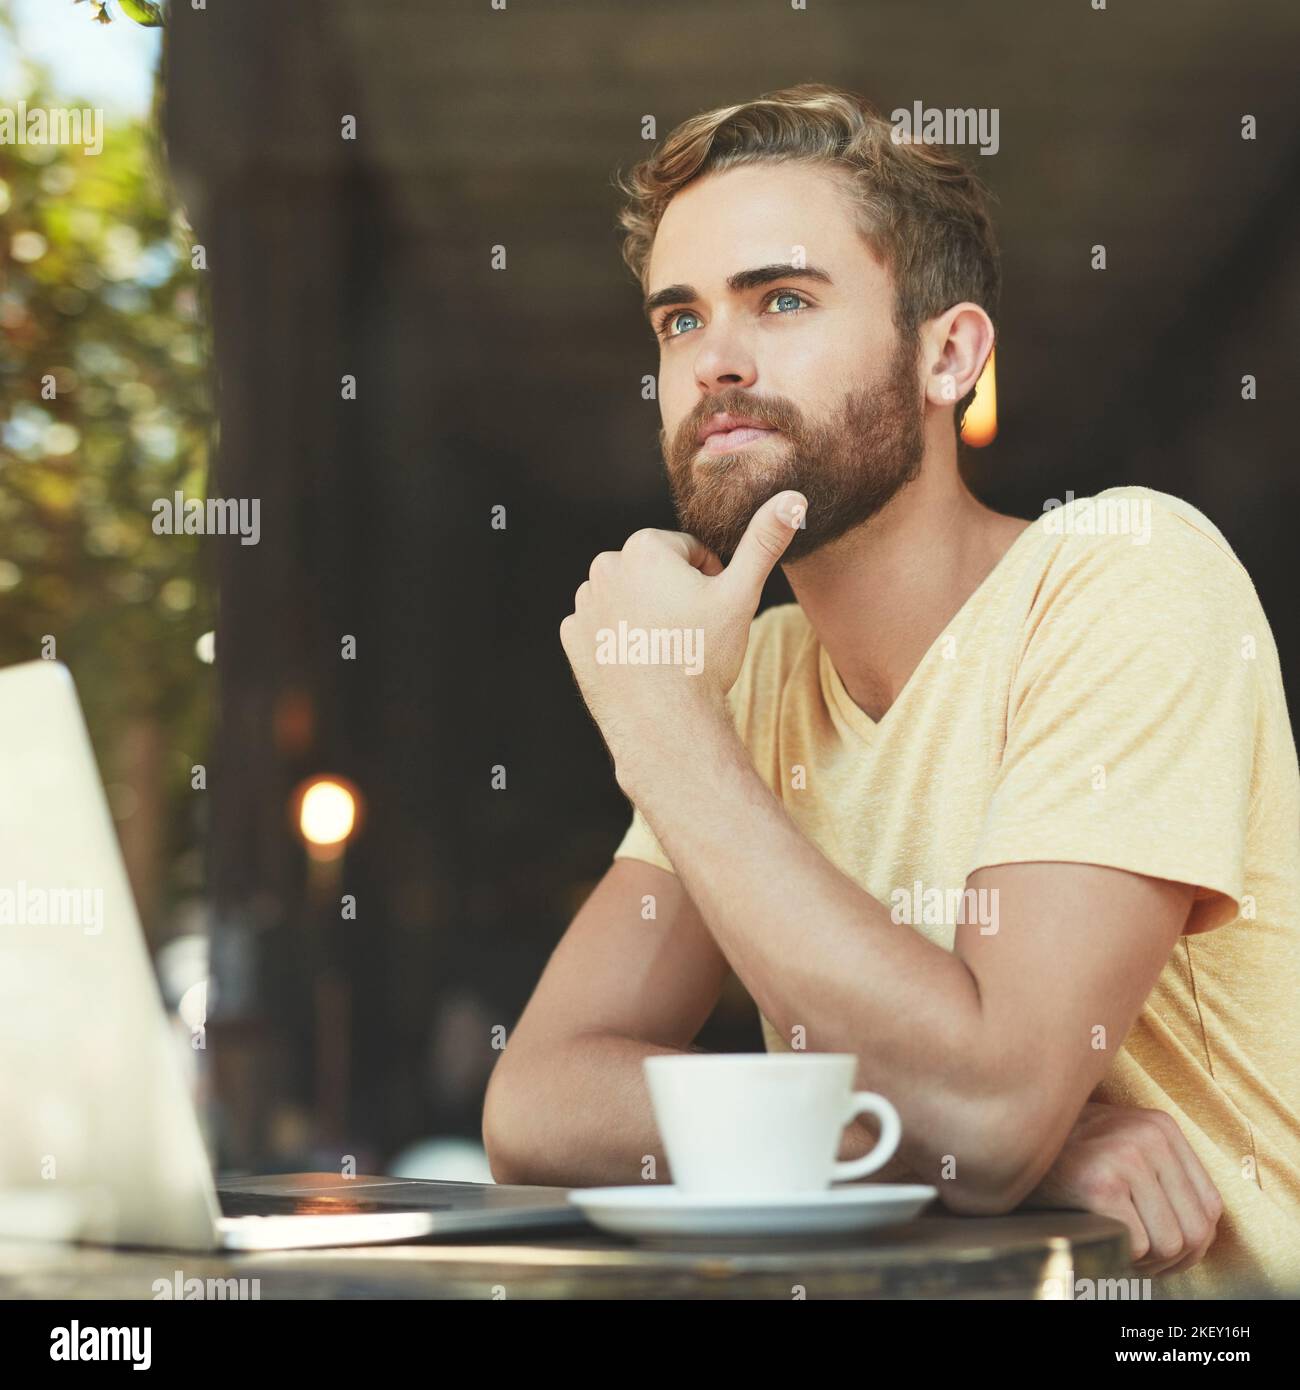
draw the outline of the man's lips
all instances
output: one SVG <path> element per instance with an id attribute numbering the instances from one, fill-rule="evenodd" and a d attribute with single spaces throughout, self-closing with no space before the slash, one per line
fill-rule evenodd
<path id="1" fill-rule="evenodd" d="M 747 425 L 728 430 L 716 431 L 705 438 L 701 447 L 704 452 L 715 454 L 727 453 L 778 433 L 775 429 Z"/>

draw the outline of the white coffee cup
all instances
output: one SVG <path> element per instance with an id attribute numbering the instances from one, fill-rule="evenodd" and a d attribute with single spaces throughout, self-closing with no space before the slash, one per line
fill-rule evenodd
<path id="1" fill-rule="evenodd" d="M 675 1188 L 684 1192 L 741 1195 L 824 1190 L 831 1184 L 864 1177 L 882 1168 L 897 1151 L 902 1125 L 893 1104 L 877 1093 L 852 1091 L 858 1061 L 852 1054 L 800 1053 L 786 1055 L 746 1054 L 655 1055 L 643 1060 L 648 1087 Z M 859 1114 L 873 1114 L 881 1121 L 878 1143 L 867 1155 L 846 1162 L 835 1160 L 844 1128 Z"/>

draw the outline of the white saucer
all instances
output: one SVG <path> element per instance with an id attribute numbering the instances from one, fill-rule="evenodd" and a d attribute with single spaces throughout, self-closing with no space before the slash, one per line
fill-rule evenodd
<path id="1" fill-rule="evenodd" d="M 630 1236 L 669 1235 L 761 1236 L 849 1233 L 907 1223 L 939 1195 L 936 1188 L 926 1185 L 888 1184 L 854 1184 L 807 1192 L 737 1196 L 684 1193 L 669 1184 L 575 1189 L 568 1196 L 596 1226 L 615 1234 Z"/>

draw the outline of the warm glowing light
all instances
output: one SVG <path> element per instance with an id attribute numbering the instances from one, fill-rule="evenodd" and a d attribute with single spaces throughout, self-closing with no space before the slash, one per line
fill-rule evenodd
<path id="1" fill-rule="evenodd" d="M 304 839 L 311 845 L 324 846 L 341 845 L 351 836 L 356 820 L 356 799 L 351 791 L 339 781 L 323 777 L 311 781 L 302 792 L 299 808 L 299 828 Z"/>
<path id="2" fill-rule="evenodd" d="M 990 353 L 977 384 L 975 397 L 968 408 L 962 424 L 961 435 L 963 441 L 972 447 L 984 447 L 993 441 L 997 434 L 997 401 L 995 363 L 996 349 Z"/>
<path id="3" fill-rule="evenodd" d="M 202 634 L 195 643 L 195 654 L 200 661 L 206 664 L 212 664 L 215 660 L 215 632 L 211 631 Z"/>

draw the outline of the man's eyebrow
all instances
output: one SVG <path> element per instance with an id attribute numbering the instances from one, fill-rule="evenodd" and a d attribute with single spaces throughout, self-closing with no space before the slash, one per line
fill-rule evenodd
<path id="1" fill-rule="evenodd" d="M 727 279 L 728 288 L 734 292 L 741 292 L 780 280 L 800 278 L 810 279 L 829 284 L 833 283 L 832 277 L 825 271 L 814 266 L 779 263 L 736 272 Z M 666 287 L 648 296 L 644 302 L 644 312 L 648 317 L 659 308 L 693 302 L 699 297 L 696 290 L 688 284 L 679 284 Z"/>

